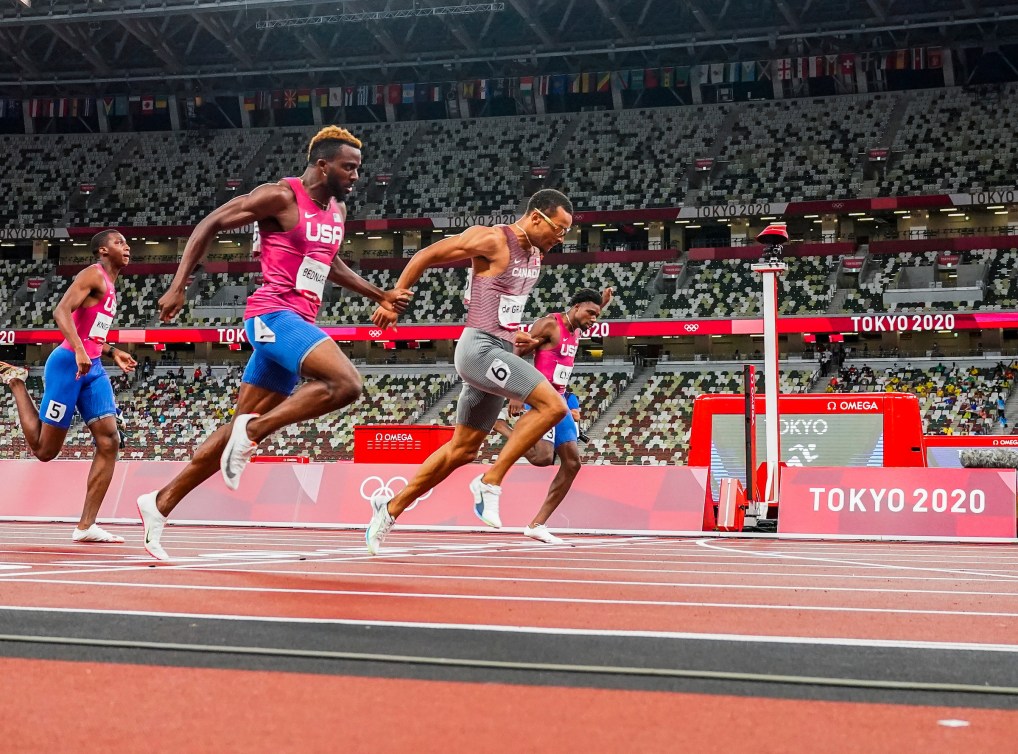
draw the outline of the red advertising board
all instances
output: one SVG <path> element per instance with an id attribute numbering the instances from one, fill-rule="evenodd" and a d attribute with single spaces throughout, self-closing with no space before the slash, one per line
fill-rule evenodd
<path id="1" fill-rule="evenodd" d="M 230 492 L 217 474 L 200 485 L 176 509 L 170 523 L 270 524 L 288 526 L 365 527 L 371 516 L 370 497 L 383 488 L 397 493 L 419 468 L 414 464 L 298 463 L 259 463 L 248 466 L 239 490 Z M 707 469 L 676 466 L 583 466 L 568 494 L 548 523 L 550 527 L 565 531 L 685 533 L 704 531 Z M 45 465 L 33 460 L 0 461 L 0 476 L 4 481 L 3 519 L 78 520 L 81 502 L 66 495 L 68 489 L 84 489 L 91 464 L 87 461 L 58 461 Z M 473 463 L 455 470 L 449 477 L 400 516 L 396 532 L 403 528 L 430 529 L 434 528 L 487 529 L 474 514 L 469 482 L 488 467 Z M 100 513 L 101 520 L 137 521 L 136 497 L 166 485 L 186 464 L 182 462 L 126 461 L 117 464 L 110 490 Z M 504 483 L 500 515 L 505 526 L 518 529 L 529 524 L 557 471 L 555 467 L 539 468 L 523 465 L 513 468 Z"/>
<path id="2" fill-rule="evenodd" d="M 1014 538 L 1016 533 L 1016 472 L 1012 470 L 940 468 L 836 467 L 788 467 L 783 474 L 777 531 L 782 534 L 938 538 Z"/>
<path id="3" fill-rule="evenodd" d="M 362 425 L 354 427 L 354 463 L 421 463 L 436 450 L 451 439 L 454 431 L 453 427 L 434 425 Z"/>
<path id="4" fill-rule="evenodd" d="M 778 321 L 778 333 L 859 333 L 960 331 L 972 329 L 1018 328 L 1018 311 L 984 311 L 986 312 L 866 314 L 831 316 L 781 316 Z M 763 334 L 763 324 L 760 318 L 704 319 L 599 321 L 581 334 L 581 338 L 729 335 Z M 457 340 L 465 327 L 461 324 L 400 324 L 397 330 L 384 330 L 368 325 L 333 326 L 323 324 L 322 329 L 336 341 L 402 341 Z M 175 328 L 111 330 L 108 339 L 114 343 L 212 343 L 227 344 L 248 342 L 243 327 Z M 0 330 L 0 345 L 59 343 L 64 337 L 56 328 L 33 330 Z"/>

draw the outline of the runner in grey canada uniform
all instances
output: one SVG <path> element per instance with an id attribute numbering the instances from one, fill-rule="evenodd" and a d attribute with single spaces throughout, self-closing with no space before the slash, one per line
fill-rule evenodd
<path id="1" fill-rule="evenodd" d="M 476 515 L 487 525 L 500 529 L 499 503 L 502 480 L 512 465 L 565 416 L 567 408 L 561 395 L 534 366 L 515 355 L 513 347 L 529 345 L 534 339 L 519 329 L 529 294 L 540 276 L 542 255 L 561 242 L 572 223 L 572 204 L 561 192 L 545 188 L 532 196 L 522 219 L 510 226 L 472 226 L 459 235 L 447 238 L 417 252 L 399 277 L 398 287 L 411 289 L 428 267 L 469 259 L 473 268 L 466 327 L 455 350 L 454 365 L 464 384 L 459 400 L 454 437 L 430 456 L 403 490 L 390 499 L 382 493 L 371 500 L 373 515 L 365 534 L 369 551 L 375 555 L 400 513 L 459 467 L 474 461 L 507 398 L 522 401 L 533 407 L 519 421 L 493 466 L 470 483 Z M 399 316 L 380 308 L 372 316 L 373 323 L 384 328 L 395 324 Z"/>

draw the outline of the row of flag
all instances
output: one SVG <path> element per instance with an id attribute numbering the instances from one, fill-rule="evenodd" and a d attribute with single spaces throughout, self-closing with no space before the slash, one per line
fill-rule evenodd
<path id="1" fill-rule="evenodd" d="M 248 111 L 357 106 L 441 102 L 457 98 L 479 100 L 505 96 L 529 99 L 536 95 L 557 95 L 608 92 L 614 90 L 679 89 L 693 85 L 697 86 L 755 82 L 763 79 L 796 80 L 828 76 L 851 78 L 857 70 L 877 73 L 888 70 L 921 70 L 943 68 L 942 48 L 912 48 L 880 53 L 844 54 L 706 64 L 504 78 L 475 79 L 457 82 L 368 84 L 355 86 L 265 90 L 243 94 L 243 108 Z M 169 98 L 164 95 L 118 95 L 98 98 L 37 98 L 22 100 L 0 97 L 0 118 L 20 115 L 23 106 L 31 117 L 88 117 L 99 107 L 106 115 L 123 116 L 130 114 L 152 115 L 169 109 Z M 202 103 L 202 96 L 191 96 L 184 99 L 187 114 L 192 114 Z"/>

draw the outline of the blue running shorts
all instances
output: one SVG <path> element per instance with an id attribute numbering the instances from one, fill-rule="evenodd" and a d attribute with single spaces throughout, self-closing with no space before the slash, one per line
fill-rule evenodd
<path id="1" fill-rule="evenodd" d="M 308 322 L 292 311 L 283 310 L 275 312 L 257 315 L 244 321 L 246 335 L 254 350 L 247 364 L 242 381 L 261 388 L 286 395 L 291 394 L 299 379 L 301 366 L 305 358 L 319 343 L 330 339 L 328 335 L 315 325 Z"/>
<path id="2" fill-rule="evenodd" d="M 106 417 L 115 416 L 117 410 L 112 384 L 99 358 L 92 359 L 92 367 L 82 379 L 76 379 L 77 366 L 74 352 L 59 346 L 51 353 L 46 362 L 44 372 L 44 391 L 40 406 L 40 418 L 43 422 L 65 430 L 69 428 L 76 408 L 86 425 Z"/>

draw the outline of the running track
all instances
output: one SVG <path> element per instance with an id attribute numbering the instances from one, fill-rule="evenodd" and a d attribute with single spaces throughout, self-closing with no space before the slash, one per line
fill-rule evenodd
<path id="1" fill-rule="evenodd" d="M 73 546 L 68 525 L 0 523 L 0 681 L 6 751 L 458 751 L 779 751 L 1010 751 L 1018 724 L 1018 550 L 1014 546 L 623 537 L 575 538 L 576 547 L 550 547 L 512 535 L 393 532 L 383 557 L 367 557 L 362 532 L 170 527 L 164 541 L 175 563 L 155 567 L 140 548 L 140 528 L 118 527 L 129 542 L 120 546 Z"/>

